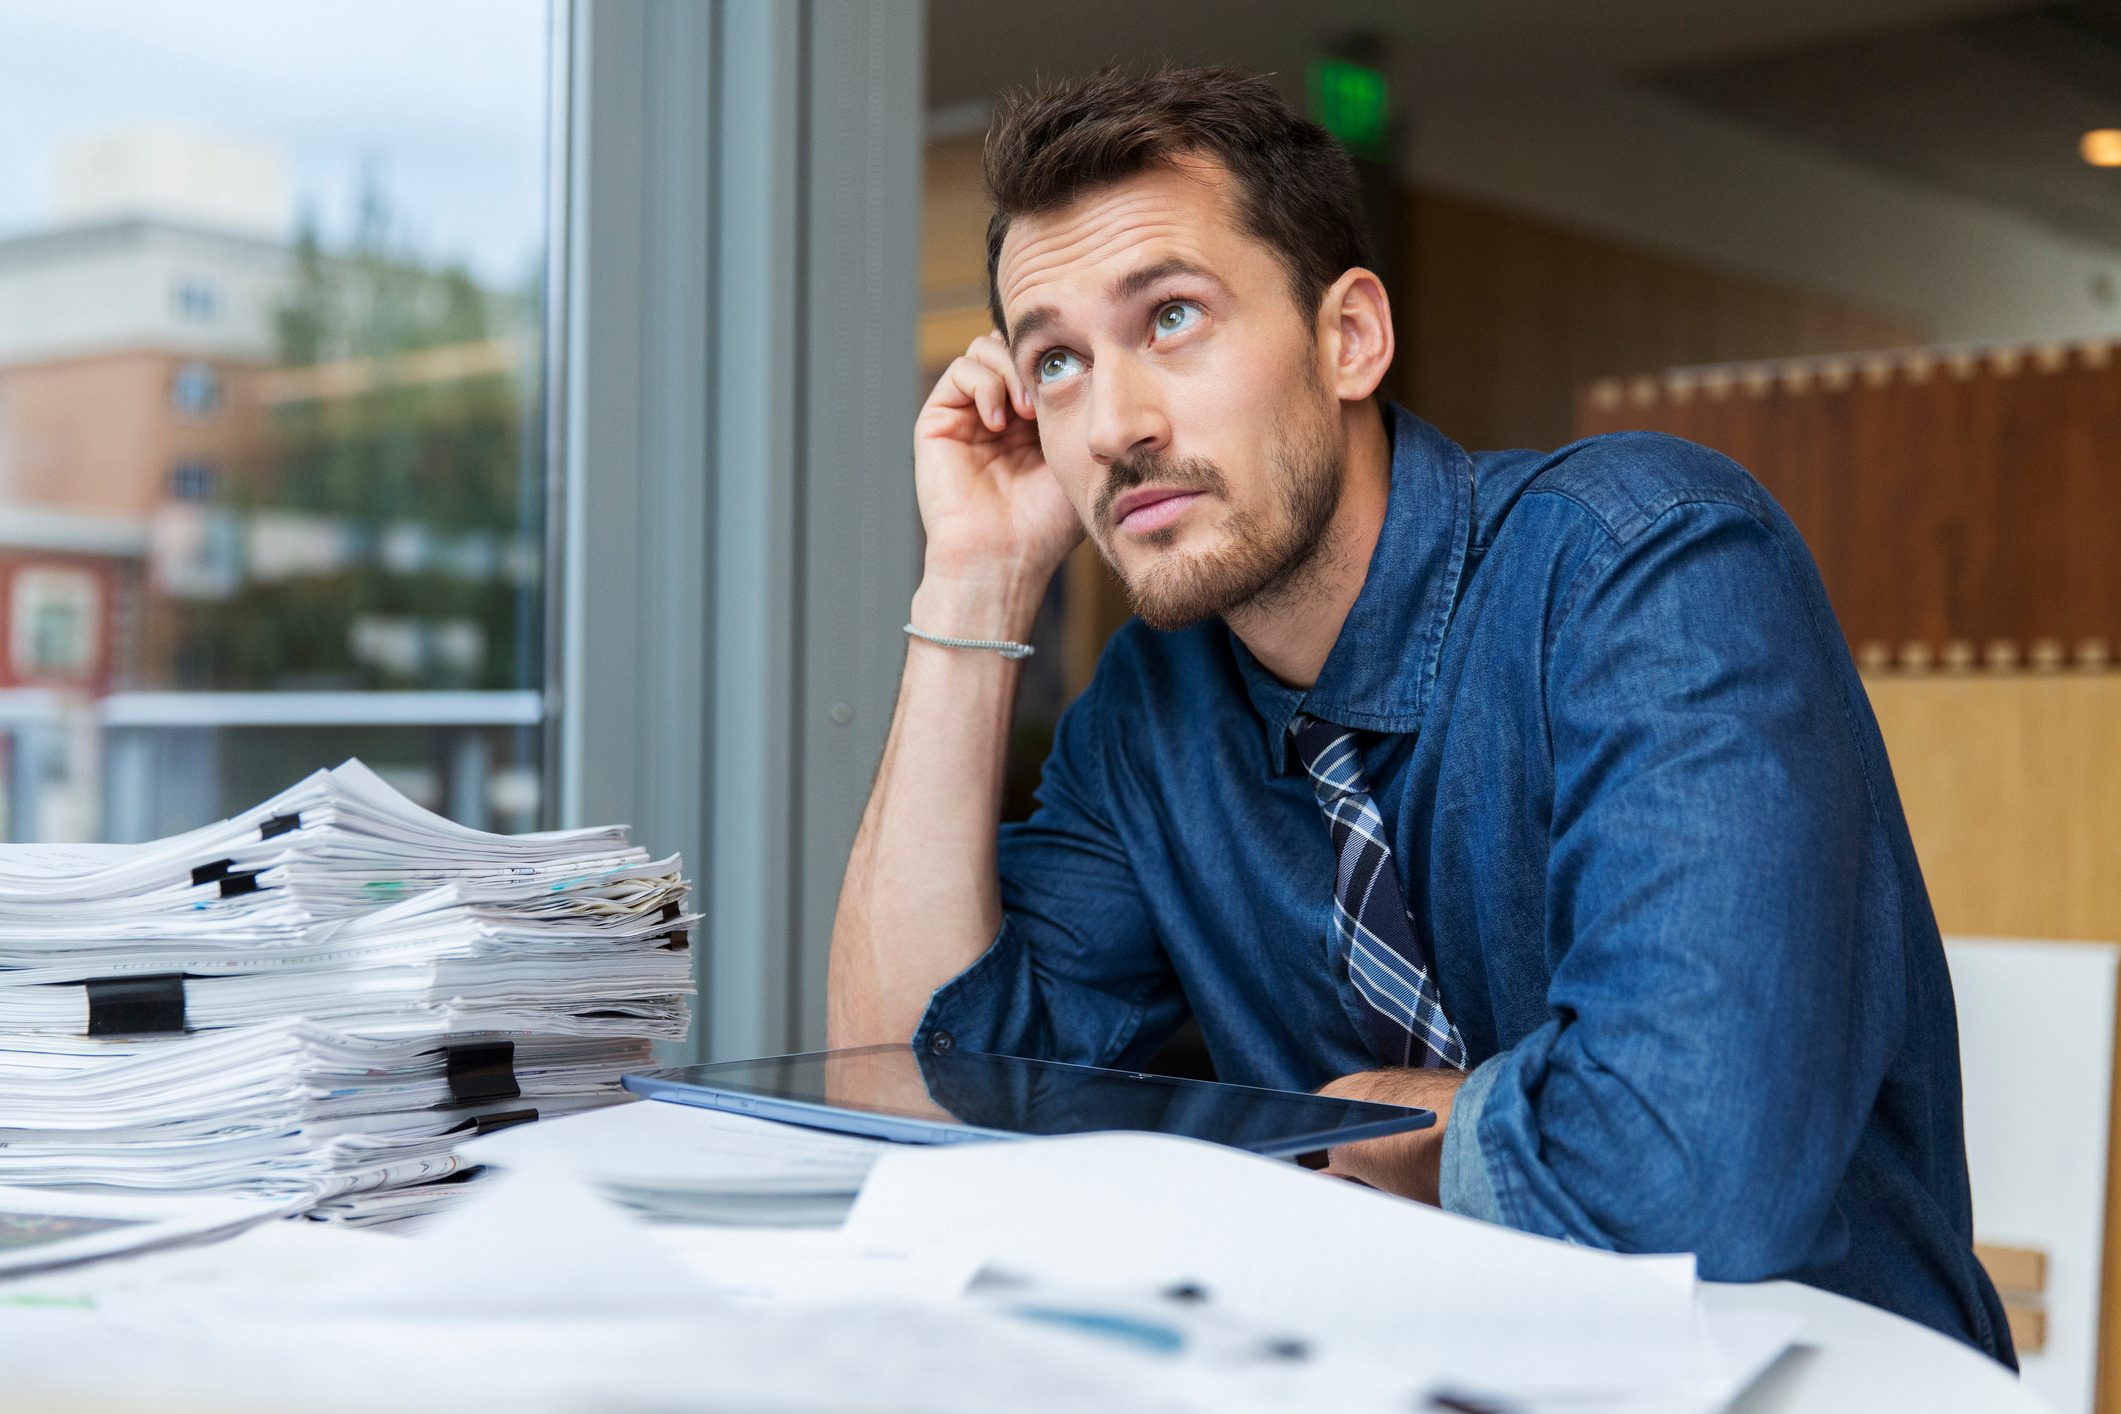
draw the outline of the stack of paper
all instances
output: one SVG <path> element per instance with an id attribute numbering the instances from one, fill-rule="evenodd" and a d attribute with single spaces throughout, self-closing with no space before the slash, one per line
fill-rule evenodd
<path id="1" fill-rule="evenodd" d="M 618 827 L 504 837 L 472 830 L 418 808 L 357 762 L 347 762 L 227 821 L 162 841 L 127 847 L 10 847 L 0 851 L 0 1184 L 309 1195 L 320 1214 L 358 1220 L 423 1212 L 447 1196 L 433 1184 L 463 1170 L 455 1144 L 497 1125 L 621 1101 L 618 1076 L 649 1063 L 654 1039 L 683 1039 L 690 1021 L 687 889 L 678 858 L 652 860 Z"/>

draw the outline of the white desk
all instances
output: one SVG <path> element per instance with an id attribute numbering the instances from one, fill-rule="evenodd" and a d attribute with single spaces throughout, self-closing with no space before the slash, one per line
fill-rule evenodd
<path id="1" fill-rule="evenodd" d="M 1882 1310 L 1790 1281 L 1745 1285 L 1704 1283 L 1704 1300 L 1720 1311 L 1786 1313 L 1803 1317 L 1808 1325 L 1798 1347 L 1787 1354 L 1733 1406 L 1733 1414 L 1828 1414 L 1864 1410 L 1921 1410 L 1928 1414 L 2019 1414 L 2048 1414 L 2049 1407 L 2022 1386 L 2009 1371 L 1957 1341 Z"/>

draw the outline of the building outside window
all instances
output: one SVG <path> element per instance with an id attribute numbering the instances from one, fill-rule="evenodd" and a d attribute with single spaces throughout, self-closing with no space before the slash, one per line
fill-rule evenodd
<path id="1" fill-rule="evenodd" d="M 180 501 L 203 502 L 213 500 L 219 479 L 217 470 L 211 463 L 196 459 L 187 459 L 178 462 L 171 470 L 169 492 L 172 498 Z"/>
<path id="2" fill-rule="evenodd" d="M 546 257 L 550 18 L 541 4 L 474 0 L 436 10 L 404 0 L 325 0 L 290 8 L 205 0 L 192 6 L 0 12 L 0 50 L 12 59 L 0 101 L 0 406 L 0 582 L 9 648 L 0 697 L 0 839 L 142 839 L 194 826 L 356 754 L 426 804 L 483 828 L 528 829 L 542 824 L 545 465 L 541 275 Z"/>
<path id="3" fill-rule="evenodd" d="M 18 679 L 48 681 L 86 678 L 96 666 L 96 641 L 101 622 L 98 582 L 93 573 L 78 569 L 38 568 L 18 572 L 11 587 L 11 653 L 14 674 Z"/>
<path id="4" fill-rule="evenodd" d="M 179 366 L 171 382 L 171 404 L 177 412 L 191 416 L 203 416 L 212 412 L 221 404 L 221 381 L 210 365 L 195 360 Z"/>
<path id="5" fill-rule="evenodd" d="M 178 280 L 174 293 L 174 304 L 180 318 L 194 322 L 209 322 L 217 316 L 220 302 L 218 289 L 212 281 L 202 278 L 191 277 Z"/>

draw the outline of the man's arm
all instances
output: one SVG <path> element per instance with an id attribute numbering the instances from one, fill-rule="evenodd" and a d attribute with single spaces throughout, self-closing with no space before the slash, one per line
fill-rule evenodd
<path id="1" fill-rule="evenodd" d="M 1335 1152 L 1335 1167 L 1376 1184 L 1524 1229 L 1618 1250 L 1696 1250 L 1706 1275 L 1745 1280 L 1791 1270 L 1812 1254 L 1898 1038 L 1895 988 L 1869 989 L 1861 884 L 1872 803 L 1835 631 L 1800 550 L 1744 507 L 1712 501 L 1680 505 L 1590 562 L 1555 634 L 1547 697 L 1556 775 L 1547 907 L 1559 958 L 1548 991 L 1549 1020 L 1462 1078 L 1384 1071 L 1336 1081 L 1334 1092 L 1436 1107 L 1422 1086 L 1450 1086 L 1449 1122 L 1429 1132 Z"/>
<path id="2" fill-rule="evenodd" d="M 975 962 L 996 936 L 1002 917 L 996 861 L 996 842 L 1008 731 L 1021 666 L 994 653 L 956 650 L 910 639 L 899 697 L 881 766 L 853 846 L 835 920 L 828 980 L 828 1044 L 837 1047 L 909 1040 L 934 989 Z M 993 595 L 927 580 L 914 597 L 911 621 L 925 630 L 960 637 L 1023 640 L 1038 600 L 1027 585 L 1002 585 Z"/>
<path id="3" fill-rule="evenodd" d="M 1557 962 L 1547 990 L 1548 1021 L 1469 1073 L 1441 1147 L 1444 1204 L 1552 1236 L 1625 1251 L 1696 1251 L 1705 1276 L 1743 1281 L 1789 1271 L 1811 1260 L 1902 1030 L 1898 929 L 1877 937 L 1863 911 L 1875 788 L 1858 739 L 1859 689 L 1803 548 L 1769 510 L 1706 497 L 1671 506 L 1589 562 L 1553 630 L 1546 705 L 1555 783 L 1545 892 Z"/>
<path id="4" fill-rule="evenodd" d="M 1366 1185 L 1432 1204 L 1440 1204 L 1441 1152 L 1457 1092 L 1467 1073 L 1452 1069 L 1391 1069 L 1354 1073 L 1321 1087 L 1321 1095 L 1430 1109 L 1436 1113 L 1436 1123 L 1424 1130 L 1341 1146 L 1331 1150 L 1327 1175 L 1357 1179 Z"/>
<path id="5" fill-rule="evenodd" d="M 1008 733 L 1020 668 L 994 652 L 954 649 L 911 639 L 886 752 L 852 852 L 836 915 L 828 978 L 828 1041 L 834 1047 L 909 1040 L 934 989 L 971 965 L 993 941 L 1002 921 L 995 844 Z M 1053 571 L 1081 536 L 1080 524 L 1042 458 L 1030 400 L 1017 383 L 999 336 L 986 335 L 947 369 L 916 419 L 915 486 L 928 542 L 924 576 L 912 603 L 911 622 L 926 632 L 953 637 L 1024 640 Z"/>

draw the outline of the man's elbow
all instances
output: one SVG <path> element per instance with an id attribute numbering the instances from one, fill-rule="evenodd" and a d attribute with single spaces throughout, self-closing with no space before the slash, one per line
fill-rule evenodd
<path id="1" fill-rule="evenodd" d="M 1631 1253 L 1693 1253 L 1702 1278 L 1723 1281 L 1758 1281 L 1786 1275 L 1806 1265 L 1832 1204 L 1815 1201 L 1808 1184 L 1771 1178 L 1703 1144 L 1703 1152 L 1681 1154 L 1669 1149 L 1651 1160 L 1638 1153 L 1605 1173 L 1605 1201 L 1585 1205 L 1600 1245 Z"/>
<path id="2" fill-rule="evenodd" d="M 836 936 L 828 964 L 826 998 L 826 1041 L 828 1048 L 836 1049 L 879 1044 L 904 1044 L 910 1042 L 921 1018 L 921 1010 L 890 1006 L 887 993 L 865 967 L 866 950 L 846 944 Z"/>

